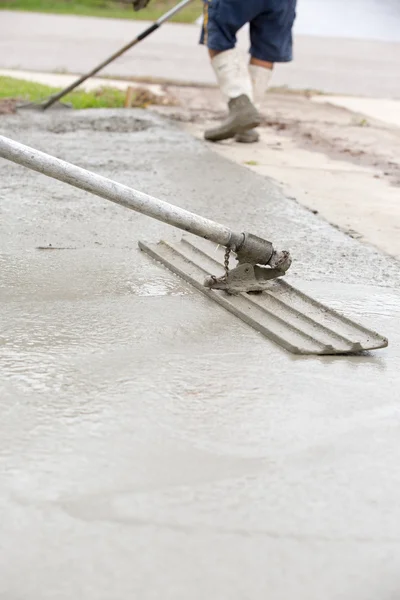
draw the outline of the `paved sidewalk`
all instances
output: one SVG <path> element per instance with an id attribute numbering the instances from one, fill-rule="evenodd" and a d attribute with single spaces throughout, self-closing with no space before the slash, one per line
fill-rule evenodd
<path id="1" fill-rule="evenodd" d="M 0 69 L 0 76 L 9 77 L 38 83 L 52 87 L 64 88 L 76 81 L 79 75 L 73 74 L 48 73 L 37 71 L 25 71 L 10 69 Z M 144 85 L 147 89 L 156 94 L 161 94 L 164 87 L 166 87 L 159 84 L 142 84 L 139 82 L 133 82 L 127 79 L 116 79 L 110 78 L 92 77 L 80 85 L 78 89 L 83 89 L 87 91 L 92 91 L 104 87 L 111 87 L 125 92 L 130 87 L 140 87 Z"/>
<path id="2" fill-rule="evenodd" d="M 311 98 L 313 102 L 333 105 L 345 108 L 391 125 L 400 126 L 400 100 L 390 100 L 378 98 L 350 97 L 345 96 L 321 95 L 316 95 Z M 13 77 L 42 84 L 61 88 L 71 84 L 77 79 L 78 75 L 55 73 L 46 73 L 35 71 L 26 71 L 7 69 L 0 69 L 0 76 Z M 139 86 L 142 84 L 133 82 L 128 79 L 120 79 L 93 77 L 84 82 L 80 87 L 88 91 L 97 89 L 106 86 L 111 86 L 117 89 L 124 91 L 130 86 Z M 146 86 L 150 91 L 156 94 L 162 95 L 163 86 L 156 84 L 148 84 L 147 82 Z"/>
<path id="3" fill-rule="evenodd" d="M 2 11 L 0 21 L 0 68 L 60 72 L 82 73 L 90 69 L 145 28 L 147 24 L 143 22 L 96 18 Z M 390 42 L 297 35 L 295 46 L 296 59 L 293 64 L 277 66 L 273 81 L 274 86 L 285 85 L 295 88 L 310 88 L 333 93 L 377 97 L 400 98 L 400 78 L 393 75 L 400 72 L 400 43 Z M 103 74 L 126 77 L 141 77 L 207 84 L 214 84 L 214 77 L 203 48 L 198 45 L 199 27 L 195 25 L 168 24 L 107 68 Z M 246 32 L 244 29 L 239 36 L 241 49 L 247 49 Z"/>
<path id="4" fill-rule="evenodd" d="M 400 100 L 390 100 L 375 98 L 346 97 L 340 96 L 315 96 L 312 101 L 319 103 L 327 103 L 342 107 L 365 115 L 372 118 L 377 119 L 386 123 L 400 127 Z"/>

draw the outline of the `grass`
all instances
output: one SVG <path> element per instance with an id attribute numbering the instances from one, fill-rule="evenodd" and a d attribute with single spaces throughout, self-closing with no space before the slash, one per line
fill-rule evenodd
<path id="1" fill-rule="evenodd" d="M 16 99 L 28 102 L 40 102 L 49 96 L 57 92 L 61 88 L 55 88 L 36 83 L 9 77 L 0 77 L 0 99 Z M 111 88 L 102 88 L 102 89 L 90 92 L 80 91 L 75 91 L 67 95 L 62 101 L 71 103 L 74 109 L 100 108 L 119 108 L 124 106 L 125 92 Z"/>
<path id="2" fill-rule="evenodd" d="M 152 0 L 147 8 L 134 13 L 131 3 L 108 0 L 0 0 L 0 9 L 17 10 L 36 12 L 41 12 L 59 14 L 68 14 L 86 16 L 92 16 L 154 21 L 178 3 L 178 0 Z M 198 18 L 202 11 L 202 0 L 194 0 L 170 20 L 183 23 L 192 23 Z"/>

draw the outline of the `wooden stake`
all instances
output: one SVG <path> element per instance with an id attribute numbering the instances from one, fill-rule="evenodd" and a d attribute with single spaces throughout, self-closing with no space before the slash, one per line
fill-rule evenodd
<path id="1" fill-rule="evenodd" d="M 131 108 L 133 100 L 135 89 L 134 87 L 130 86 L 127 89 L 124 104 L 124 108 Z"/>

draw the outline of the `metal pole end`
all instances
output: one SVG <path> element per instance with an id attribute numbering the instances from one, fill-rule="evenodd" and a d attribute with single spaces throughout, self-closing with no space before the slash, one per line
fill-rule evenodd
<path id="1" fill-rule="evenodd" d="M 229 246 L 236 254 L 238 265 L 230 271 L 225 263 L 225 274 L 221 277 L 209 276 L 204 282 L 204 286 L 212 290 L 223 290 L 230 294 L 236 294 L 246 292 L 261 292 L 270 288 L 270 281 L 277 278 L 284 276 L 291 264 L 291 258 L 288 251 L 275 251 L 271 242 L 252 234 L 244 233 L 242 241 L 234 247 L 233 245 Z"/>
<path id="2" fill-rule="evenodd" d="M 266 265 L 286 271 L 289 267 L 291 263 L 290 253 L 286 251 L 275 251 L 273 247 L 272 243 L 260 237 L 250 233 L 244 233 L 241 245 L 236 248 L 236 253 L 239 264 Z"/>

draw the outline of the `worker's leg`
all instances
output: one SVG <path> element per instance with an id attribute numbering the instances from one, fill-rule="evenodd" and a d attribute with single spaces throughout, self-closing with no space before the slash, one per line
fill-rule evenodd
<path id="1" fill-rule="evenodd" d="M 258 104 L 264 99 L 270 80 L 274 63 L 281 62 L 291 62 L 293 54 L 292 30 L 296 14 L 296 0 L 281 0 L 277 3 L 272 0 L 267 0 L 265 4 L 267 8 L 251 21 L 250 26 L 251 53 L 250 69 L 253 85 L 253 90 Z"/>
<path id="2" fill-rule="evenodd" d="M 296 0 L 282 0 L 278 3 L 266 0 L 265 5 L 265 10 L 256 16 L 250 23 L 251 55 L 249 69 L 253 87 L 253 96 L 255 105 L 259 111 L 265 99 L 267 90 L 271 79 L 274 62 L 289 62 L 292 58 L 292 30 L 295 18 Z M 236 136 L 237 141 L 244 142 L 254 142 L 258 140 L 258 133 L 252 130 L 243 135 Z"/>
<path id="3" fill-rule="evenodd" d="M 228 104 L 229 112 L 228 118 L 218 127 L 205 132 L 206 139 L 217 141 L 230 138 L 259 124 L 259 116 L 252 102 L 252 85 L 250 75 L 245 60 L 236 50 L 236 32 L 245 24 L 250 10 L 256 0 L 237 1 L 225 0 L 204 0 L 204 22 L 201 43 L 207 45 L 213 68 L 221 91 Z"/>
<path id="4" fill-rule="evenodd" d="M 252 81 L 253 97 L 255 103 L 259 108 L 264 98 L 269 85 L 272 74 L 274 63 L 269 61 L 262 61 L 252 56 L 250 60 L 249 69 L 251 80 Z"/>

